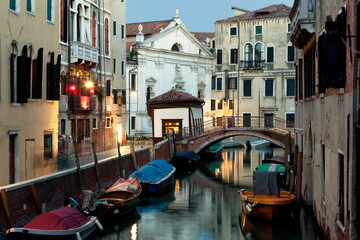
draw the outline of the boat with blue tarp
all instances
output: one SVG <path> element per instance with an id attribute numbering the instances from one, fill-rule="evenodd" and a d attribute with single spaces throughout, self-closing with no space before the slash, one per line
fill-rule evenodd
<path id="1" fill-rule="evenodd" d="M 178 169 L 181 168 L 190 168 L 195 167 L 199 164 L 200 158 L 194 151 L 184 151 L 174 155 L 170 162 L 174 166 Z"/>
<path id="2" fill-rule="evenodd" d="M 173 188 L 174 184 L 174 175 L 176 168 L 170 164 L 163 160 L 153 160 L 140 168 L 131 174 L 130 177 L 135 178 L 137 177 L 142 187 L 142 193 L 145 194 L 155 195 L 163 193 Z"/>

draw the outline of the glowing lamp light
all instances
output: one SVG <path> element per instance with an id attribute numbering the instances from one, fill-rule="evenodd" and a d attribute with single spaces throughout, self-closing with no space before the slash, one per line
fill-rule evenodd
<path id="1" fill-rule="evenodd" d="M 93 82 L 89 81 L 88 80 L 85 84 L 85 87 L 89 88 L 93 88 L 94 86 Z"/>
<path id="2" fill-rule="evenodd" d="M 90 89 L 90 94 L 94 94 L 95 92 L 95 90 L 94 89 Z"/>
<path id="3" fill-rule="evenodd" d="M 71 85 L 70 88 L 71 91 L 75 91 L 76 90 L 76 86 L 75 85 Z"/>

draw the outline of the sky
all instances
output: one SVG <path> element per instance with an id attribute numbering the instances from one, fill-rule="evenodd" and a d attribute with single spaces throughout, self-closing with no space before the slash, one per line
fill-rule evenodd
<path id="1" fill-rule="evenodd" d="M 179 16 L 189 31 L 194 32 L 215 32 L 215 27 L 214 23 L 219 20 L 234 16 L 231 8 L 232 6 L 252 11 L 258 9 L 275 4 L 283 4 L 292 7 L 294 0 L 126 0 L 126 23 L 132 23 L 163 20 L 168 20 L 175 16 L 175 12 L 178 7 L 179 11 Z"/>

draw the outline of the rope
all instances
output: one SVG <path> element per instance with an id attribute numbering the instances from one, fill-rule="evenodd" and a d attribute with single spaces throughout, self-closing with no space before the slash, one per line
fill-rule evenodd
<path id="1" fill-rule="evenodd" d="M 342 36 L 341 39 L 341 40 L 347 48 L 351 49 L 349 50 L 357 54 L 360 54 L 360 51 L 357 50 L 351 47 L 343 38 Z"/>

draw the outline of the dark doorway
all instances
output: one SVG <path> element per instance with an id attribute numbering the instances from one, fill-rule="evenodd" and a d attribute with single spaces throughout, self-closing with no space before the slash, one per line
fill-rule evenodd
<path id="1" fill-rule="evenodd" d="M 264 114 L 265 127 L 268 128 L 272 128 L 274 127 L 273 122 L 274 118 L 274 114 Z"/>

